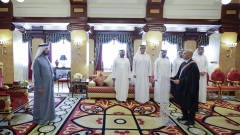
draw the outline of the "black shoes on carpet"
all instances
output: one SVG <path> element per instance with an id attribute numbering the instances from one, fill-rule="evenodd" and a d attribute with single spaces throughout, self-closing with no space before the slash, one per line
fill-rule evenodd
<path id="1" fill-rule="evenodd" d="M 177 120 L 182 121 L 188 121 L 183 124 L 189 126 L 190 125 L 194 125 L 196 123 L 193 121 L 191 121 L 184 117 L 181 117 L 177 118 Z"/>

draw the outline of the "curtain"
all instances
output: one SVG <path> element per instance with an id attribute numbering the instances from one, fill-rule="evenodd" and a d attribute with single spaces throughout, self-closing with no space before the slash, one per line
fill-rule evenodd
<path id="1" fill-rule="evenodd" d="M 63 39 L 63 43 L 65 39 L 66 40 L 68 40 L 66 41 L 71 42 L 70 34 L 61 34 L 49 33 L 51 34 L 46 34 L 46 39 L 47 41 L 52 43 L 56 43 Z"/>
<path id="2" fill-rule="evenodd" d="M 169 42 L 171 44 L 176 44 L 177 46 L 177 50 L 179 50 L 183 48 L 184 48 L 183 43 L 183 39 L 181 35 L 164 35 L 163 38 L 163 40 Z"/>
<path id="3" fill-rule="evenodd" d="M 198 36 L 197 41 L 196 39 L 197 43 L 197 46 L 205 46 L 209 45 L 209 37 L 204 35 L 202 36 Z"/>
<path id="4" fill-rule="evenodd" d="M 50 55 L 48 57 L 50 62 L 52 63 L 52 43 L 57 43 L 61 41 L 62 40 L 63 40 L 63 44 L 64 44 L 64 40 L 68 40 L 66 41 L 71 42 L 70 34 L 62 34 L 48 33 L 50 34 L 46 34 L 45 40 L 47 40 L 45 42 L 49 43 Z"/>
<path id="5" fill-rule="evenodd" d="M 128 58 L 129 58 L 131 65 L 132 68 L 133 54 L 133 40 L 131 35 L 129 34 L 97 34 L 96 37 L 94 44 L 94 54 L 95 58 L 94 63 L 95 71 L 102 70 L 103 65 L 102 64 L 102 44 L 106 44 L 112 41 L 117 41 L 121 43 L 126 43 L 127 45 L 127 53 L 126 53 Z"/>
<path id="6" fill-rule="evenodd" d="M 30 34 L 25 33 L 23 34 L 22 35 L 22 42 L 24 43 L 28 42 L 28 78 L 31 79 L 32 79 L 32 72 L 31 68 L 32 62 L 32 41 L 30 37 Z"/>

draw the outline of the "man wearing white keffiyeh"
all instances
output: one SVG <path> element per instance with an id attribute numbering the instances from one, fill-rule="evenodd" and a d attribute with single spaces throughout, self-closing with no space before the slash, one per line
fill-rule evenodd
<path id="1" fill-rule="evenodd" d="M 119 50 L 119 52 L 118 57 L 114 60 L 113 64 L 112 77 L 113 82 L 114 80 L 116 94 L 116 98 L 118 101 L 125 102 L 127 100 L 128 94 L 129 85 L 129 81 L 131 77 L 130 68 L 130 63 L 128 58 L 126 58 L 124 50 Z"/>
<path id="2" fill-rule="evenodd" d="M 150 98 L 149 95 L 149 80 L 152 74 L 151 61 L 150 55 L 146 54 L 146 46 L 144 45 L 140 45 L 140 46 L 137 53 L 135 55 L 133 59 L 133 66 L 132 73 L 135 79 L 135 100 L 140 103 L 144 103 L 148 102 Z"/>
<path id="3" fill-rule="evenodd" d="M 34 97 L 33 116 L 33 121 L 34 123 L 42 125 L 43 124 L 47 121 L 51 121 L 55 119 L 55 114 L 54 97 L 54 93 L 53 74 L 53 70 L 51 65 L 47 57 L 49 54 L 49 46 L 47 43 L 43 43 L 38 46 L 38 49 L 34 60 L 33 61 L 31 69 L 33 70 L 34 93 Z"/>
<path id="4" fill-rule="evenodd" d="M 204 47 L 201 46 L 197 48 L 193 55 L 193 60 L 197 63 L 199 70 L 200 74 L 199 87 L 199 102 L 204 103 L 206 103 L 207 91 L 207 73 L 206 75 L 208 68 L 208 62 L 207 58 L 204 54 Z"/>

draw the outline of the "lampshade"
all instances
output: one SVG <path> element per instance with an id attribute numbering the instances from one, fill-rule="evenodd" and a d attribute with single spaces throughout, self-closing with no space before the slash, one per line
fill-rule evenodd
<path id="1" fill-rule="evenodd" d="M 61 55 L 60 60 L 67 60 L 67 59 L 65 55 Z"/>

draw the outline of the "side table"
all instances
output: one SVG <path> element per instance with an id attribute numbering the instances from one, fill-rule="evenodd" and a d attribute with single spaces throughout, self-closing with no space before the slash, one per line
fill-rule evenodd
<path id="1" fill-rule="evenodd" d="M 88 98 L 88 86 L 87 88 L 89 81 L 90 83 L 90 79 L 85 79 L 87 80 L 75 81 L 76 80 L 71 81 L 71 85 L 72 95 L 73 98 L 73 95 L 78 88 L 80 87 L 80 92 L 84 91 L 83 90 L 83 86 L 87 87 L 86 88 L 86 98 Z"/>

